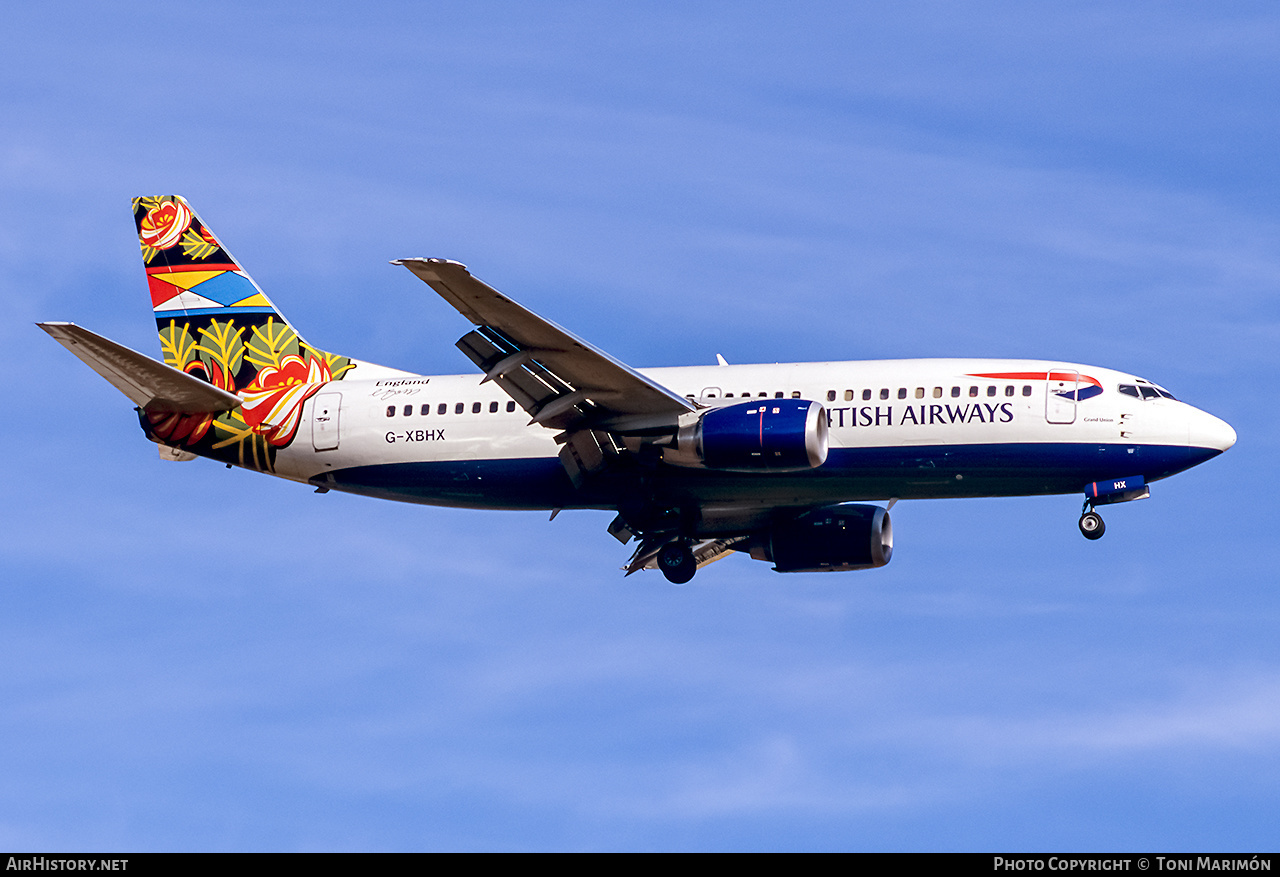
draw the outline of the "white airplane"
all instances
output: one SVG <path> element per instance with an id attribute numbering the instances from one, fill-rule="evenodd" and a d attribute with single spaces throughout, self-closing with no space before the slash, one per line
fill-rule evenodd
<path id="1" fill-rule="evenodd" d="M 209 458 L 331 490 L 432 505 L 494 509 L 607 509 L 618 513 L 607 530 L 622 542 L 639 541 L 626 571 L 657 568 L 673 583 L 687 583 L 698 568 L 737 550 L 773 564 L 777 572 L 856 570 L 884 566 L 893 554 L 889 508 L 900 499 L 1085 493 L 1079 528 L 1091 540 L 1105 532 L 1096 506 L 1145 498 L 1150 484 L 1219 455 L 1237 440 L 1232 427 L 1146 380 L 1110 369 L 1056 361 L 953 359 L 727 365 L 635 370 L 507 298 L 449 259 L 398 259 L 476 326 L 456 344 L 484 375 L 424 376 L 327 353 L 306 343 L 179 195 L 135 198 L 133 207 L 163 353 L 164 364 L 68 322 L 39 325 L 132 400 L 144 432 L 167 461 Z"/>

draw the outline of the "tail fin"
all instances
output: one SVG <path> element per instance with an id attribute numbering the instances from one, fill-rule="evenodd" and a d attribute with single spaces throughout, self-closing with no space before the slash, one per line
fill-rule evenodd
<path id="1" fill-rule="evenodd" d="M 135 197 L 133 210 L 164 359 L 166 363 L 233 393 L 262 388 L 264 378 L 291 383 L 313 383 L 339 380 L 358 363 L 352 359 L 333 355 L 306 343 L 181 195 Z"/>
<path id="2" fill-rule="evenodd" d="M 234 317 L 239 326 L 261 326 L 270 322 L 307 347 L 295 330 L 185 200 L 179 195 L 135 197 L 133 209 L 155 316 L 162 335 L 168 325 L 189 322 L 203 325 L 212 320 L 227 322 Z"/>
<path id="3" fill-rule="evenodd" d="M 181 196 L 136 197 L 133 210 L 165 363 L 239 397 L 241 406 L 221 414 L 144 412 L 144 426 L 155 440 L 199 454 L 270 470 L 277 450 L 289 446 L 296 434 L 305 402 L 329 382 L 341 380 L 357 368 L 363 378 L 402 377 L 409 373 L 327 353 L 306 343 Z"/>
<path id="4" fill-rule="evenodd" d="M 148 414 L 157 440 L 179 444 L 210 456 L 233 454 L 238 463 L 270 467 L 274 450 L 288 445 L 294 437 L 303 403 L 327 382 L 341 380 L 358 363 L 308 345 L 180 195 L 136 197 L 133 209 L 164 360 L 169 365 L 243 399 L 243 406 L 216 418 L 202 417 L 200 430 L 185 429 L 182 417 Z"/>

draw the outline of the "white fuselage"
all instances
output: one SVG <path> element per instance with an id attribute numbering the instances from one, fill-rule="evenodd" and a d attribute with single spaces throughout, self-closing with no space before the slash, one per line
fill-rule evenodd
<path id="1" fill-rule="evenodd" d="M 1149 391 L 1146 399 L 1120 392 L 1120 385 L 1151 385 L 1131 375 L 1104 368 L 1049 361 L 953 359 L 902 360 L 742 365 L 645 369 L 643 375 L 707 407 L 768 398 L 799 398 L 821 402 L 828 412 L 830 453 L 825 465 L 806 473 L 716 473 L 661 466 L 652 490 L 706 504 L 771 506 L 845 500 L 1076 492 L 1093 480 L 1140 474 L 1149 482 L 1185 469 L 1228 448 L 1236 437 L 1228 424 L 1185 403 Z M 276 475 L 354 492 L 432 504 L 506 508 L 614 507 L 618 503 L 606 493 L 574 490 L 560 472 L 554 431 L 537 426 L 498 387 L 476 375 L 379 377 L 362 381 L 358 373 L 327 387 L 308 401 L 296 442 L 276 458 Z M 337 411 L 336 421 L 316 422 L 321 404 Z"/>

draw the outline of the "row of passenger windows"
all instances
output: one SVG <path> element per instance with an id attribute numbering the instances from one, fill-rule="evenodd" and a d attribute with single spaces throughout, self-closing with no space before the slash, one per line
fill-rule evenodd
<path id="1" fill-rule="evenodd" d="M 1001 393 L 997 385 L 987 385 L 984 394 L 989 397 L 995 397 Z M 980 386 L 970 385 L 967 391 L 968 397 L 977 397 L 982 395 Z M 1014 397 L 1017 391 L 1015 385 L 1004 385 L 1003 396 Z M 917 399 L 926 398 L 926 387 L 915 387 L 912 395 Z M 854 401 L 857 395 L 851 388 L 843 391 L 843 401 Z M 933 387 L 931 393 L 932 398 L 944 398 L 944 387 Z M 963 388 L 959 386 L 951 386 L 949 396 L 955 398 L 961 397 Z M 902 387 L 896 389 L 896 398 L 907 399 L 909 394 L 908 388 Z M 878 390 L 878 399 L 889 400 L 891 392 L 887 387 Z M 863 389 L 860 396 L 864 402 L 873 399 L 873 390 Z M 1032 392 L 1032 385 L 1023 385 L 1021 392 L 1022 396 L 1030 396 Z M 827 401 L 837 401 L 837 391 L 830 389 L 827 393 Z"/>
<path id="2" fill-rule="evenodd" d="M 1175 399 L 1168 391 L 1149 385 L 1131 385 L 1123 384 L 1119 386 L 1119 393 L 1146 400 L 1161 397 Z M 853 389 L 845 389 L 843 393 L 843 401 L 853 401 L 859 396 Z M 888 400 L 892 397 L 890 388 L 880 388 L 877 393 L 879 400 Z M 997 385 L 987 385 L 985 396 L 994 397 L 1001 394 Z M 450 403 L 437 403 L 436 415 L 447 415 Z M 970 385 L 967 390 L 968 397 L 978 397 L 982 394 L 979 386 Z M 468 406 L 465 402 L 453 403 L 454 414 L 463 414 Z M 1012 397 L 1017 393 L 1015 385 L 1004 385 L 1003 396 Z M 471 413 L 476 414 L 483 412 L 484 404 L 478 401 L 470 404 Z M 962 396 L 962 386 L 951 386 L 949 396 L 956 399 Z M 431 403 L 423 403 L 418 410 L 421 417 L 431 414 Z M 926 388 L 917 386 L 912 394 L 917 399 L 926 398 Z M 934 398 L 944 398 L 944 387 L 933 387 L 930 395 Z M 873 389 L 863 389 L 860 394 L 862 401 L 873 400 Z M 908 388 L 900 387 L 896 391 L 896 399 L 907 399 L 909 394 Z M 488 403 L 488 413 L 497 413 L 500 409 L 499 401 L 492 401 Z M 408 404 L 402 407 L 402 415 L 408 417 L 414 414 L 414 405 Z M 386 408 L 386 417 L 396 417 L 399 406 L 391 405 Z M 837 401 L 838 394 L 836 390 L 828 390 L 826 394 L 827 402 Z M 1032 396 L 1032 385 L 1022 385 L 1021 396 Z M 505 405 L 505 411 L 512 414 L 516 409 L 516 402 L 508 401 Z M 791 398 L 801 398 L 801 391 L 791 391 Z M 784 392 L 776 391 L 773 398 L 784 398 Z M 766 398 L 769 394 L 761 391 L 755 397 Z M 752 393 L 742 393 L 741 398 L 752 398 Z M 724 393 L 725 398 L 734 398 L 734 393 Z M 706 398 L 715 398 L 715 393 L 708 393 Z"/>
<path id="3" fill-rule="evenodd" d="M 704 392 L 704 398 L 717 398 L 717 392 Z M 786 394 L 782 391 L 778 391 L 773 394 L 773 398 L 784 398 Z M 765 392 L 760 392 L 755 395 L 759 398 L 765 398 L 769 397 L 769 393 Z M 798 390 L 791 393 L 791 398 L 801 398 L 801 394 Z M 751 398 L 753 394 L 749 392 L 745 392 L 741 394 L 741 398 Z M 734 398 L 735 393 L 725 393 L 724 398 Z M 686 394 L 686 398 L 693 400 L 696 398 L 693 394 Z"/>
<path id="4" fill-rule="evenodd" d="M 859 394 L 854 390 L 847 389 L 843 391 L 843 401 L 854 401 Z M 890 400 L 892 391 L 888 388 L 879 388 L 877 397 L 882 400 Z M 896 398 L 906 400 L 909 396 L 909 388 L 901 387 L 896 389 Z M 1006 385 L 1003 390 L 1003 396 L 1014 397 L 1017 392 L 1015 385 Z M 950 396 L 954 398 L 962 397 L 963 387 L 953 385 L 950 389 Z M 999 395 L 999 388 L 995 385 L 986 386 L 985 395 L 991 397 Z M 917 399 L 926 398 L 926 387 L 915 387 L 913 396 Z M 980 386 L 969 386 L 967 393 L 971 398 L 981 396 Z M 873 400 L 873 389 L 863 389 L 860 394 L 863 401 Z M 944 387 L 934 387 L 931 394 L 933 398 L 942 398 L 944 394 Z M 836 390 L 828 390 L 826 394 L 827 401 L 837 401 L 838 394 Z M 1023 385 L 1021 392 L 1023 396 L 1030 396 L 1032 392 L 1032 385 Z M 790 393 L 792 398 L 802 398 L 802 391 L 795 390 Z M 773 394 L 774 398 L 784 398 L 784 392 L 778 391 Z M 741 393 L 741 398 L 752 398 L 752 393 Z M 767 392 L 759 392 L 756 397 L 769 397 Z M 734 398 L 735 393 L 725 393 L 724 398 Z M 712 392 L 706 394 L 706 398 L 715 398 L 716 394 Z M 690 394 L 689 399 L 695 398 Z"/>
<path id="5" fill-rule="evenodd" d="M 453 414 L 464 414 L 468 404 L 461 402 L 453 404 Z M 476 414 L 481 413 L 484 407 L 484 402 L 472 402 L 470 407 L 471 413 Z M 450 403 L 438 403 L 435 414 L 444 415 L 448 413 Z M 424 403 L 419 408 L 419 416 L 426 416 L 431 414 L 432 404 Z M 386 408 L 386 417 L 395 417 L 401 406 L 391 405 Z M 488 413 L 498 413 L 501 404 L 497 401 L 490 401 L 488 405 Z M 415 406 L 411 404 L 402 406 L 402 415 L 408 417 L 413 415 Z M 508 401 L 505 406 L 505 411 L 509 413 L 516 411 L 516 402 Z"/>

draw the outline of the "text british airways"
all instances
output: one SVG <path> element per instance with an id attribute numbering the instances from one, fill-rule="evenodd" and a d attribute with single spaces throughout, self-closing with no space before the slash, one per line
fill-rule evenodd
<path id="1" fill-rule="evenodd" d="M 979 403 L 961 405 L 935 404 L 902 407 L 900 416 L 895 422 L 893 406 L 872 406 L 827 408 L 828 425 L 832 427 L 857 427 L 947 424 L 979 422 L 984 423 L 1008 423 L 1014 420 L 1011 402 L 997 404 Z"/>

